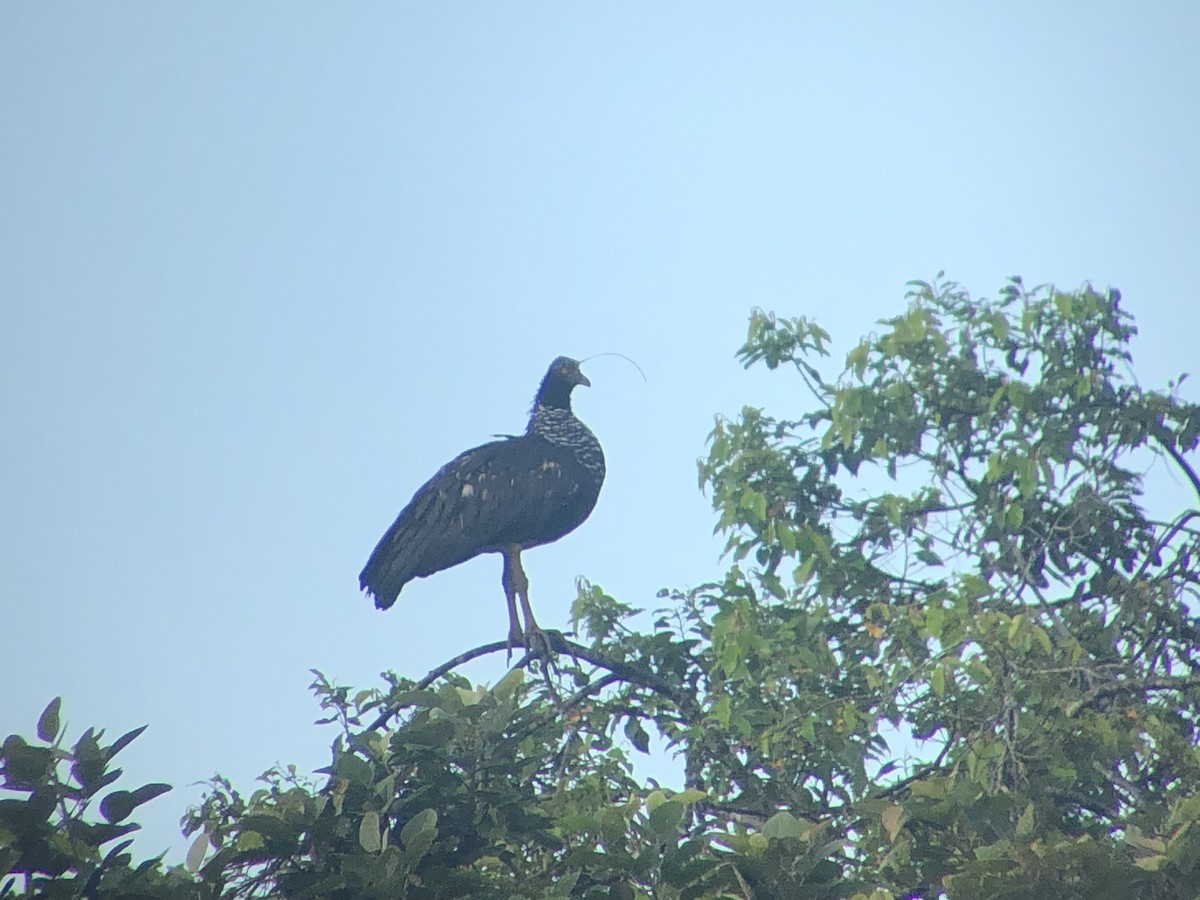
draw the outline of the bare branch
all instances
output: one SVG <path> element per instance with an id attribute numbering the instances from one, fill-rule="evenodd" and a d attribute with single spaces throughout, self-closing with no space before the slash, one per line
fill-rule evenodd
<path id="1" fill-rule="evenodd" d="M 610 658 L 600 652 L 569 640 L 558 631 L 545 631 L 547 644 L 557 653 L 566 653 L 577 661 L 582 660 L 610 672 L 618 680 L 650 690 L 674 702 L 684 714 L 685 718 L 693 718 L 698 709 L 695 698 L 648 669 L 625 661 Z M 460 665 L 480 657 L 510 649 L 506 641 L 497 641 L 471 649 L 434 668 L 416 684 L 415 689 L 422 690 Z M 385 708 L 367 730 L 377 730 L 409 703 Z M 539 655 L 528 652 L 516 664 L 523 669 Z"/>
<path id="2" fill-rule="evenodd" d="M 1159 691 L 1184 690 L 1190 687 L 1200 686 L 1200 675 L 1174 677 L 1155 677 L 1144 679 L 1123 681 L 1099 688 L 1095 693 L 1093 699 L 1116 695 L 1124 693 L 1143 691 Z"/>

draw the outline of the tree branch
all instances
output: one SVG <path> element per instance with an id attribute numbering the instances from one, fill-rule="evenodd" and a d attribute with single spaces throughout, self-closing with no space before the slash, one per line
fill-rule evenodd
<path id="1" fill-rule="evenodd" d="M 1183 456 L 1174 446 L 1159 434 L 1154 434 L 1154 438 L 1183 471 L 1191 483 L 1199 500 L 1200 498 L 1200 478 Z"/>
<path id="2" fill-rule="evenodd" d="M 550 719 L 563 716 L 568 710 L 576 706 L 590 696 L 622 680 L 617 676 L 611 673 L 588 684 L 569 697 L 557 704 L 543 715 L 537 718 L 521 732 L 521 738 L 527 736 Z"/>
<path id="3" fill-rule="evenodd" d="M 1181 690 L 1200 685 L 1200 675 L 1173 677 L 1154 677 L 1142 679 L 1129 679 L 1113 682 L 1095 689 L 1085 698 L 1079 701 L 1067 714 L 1073 716 L 1083 709 L 1092 705 L 1100 700 L 1122 694 L 1142 692 Z"/>
<path id="4" fill-rule="evenodd" d="M 618 680 L 642 687 L 669 699 L 677 705 L 688 719 L 692 719 L 699 708 L 694 698 L 646 668 L 620 660 L 610 658 L 598 651 L 568 640 L 561 632 L 547 630 L 544 634 L 549 645 L 556 653 L 566 653 L 577 661 L 582 660 L 611 673 L 614 678 L 609 683 Z M 497 641 L 468 650 L 434 668 L 414 686 L 414 690 L 422 690 L 457 667 L 474 659 L 510 648 L 506 641 Z M 376 730 L 410 703 L 385 708 L 367 730 Z M 527 651 L 516 666 L 525 668 L 538 655 Z"/>

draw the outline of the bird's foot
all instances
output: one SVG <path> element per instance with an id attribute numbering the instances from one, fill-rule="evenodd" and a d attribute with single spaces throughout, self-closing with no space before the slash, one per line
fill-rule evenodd
<path id="1" fill-rule="evenodd" d="M 542 659 L 547 666 L 552 666 L 555 655 L 554 645 L 549 633 L 543 630 L 535 624 L 526 627 L 525 631 L 522 637 L 522 642 L 527 651 L 531 656 Z"/>

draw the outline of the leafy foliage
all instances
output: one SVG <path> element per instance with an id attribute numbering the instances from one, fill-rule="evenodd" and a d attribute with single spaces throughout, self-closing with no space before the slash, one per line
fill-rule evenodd
<path id="1" fill-rule="evenodd" d="M 65 731 L 60 722 L 61 700 L 55 697 L 38 719 L 35 742 L 10 734 L 0 749 L 0 786 L 6 795 L 0 805 L 0 897 L 12 891 L 19 878 L 28 892 L 40 897 L 151 897 L 188 898 L 205 896 L 187 873 L 163 870 L 157 858 L 133 867 L 128 835 L 141 826 L 125 820 L 141 805 L 170 790 L 168 784 L 148 784 L 131 791 L 109 788 L 123 773 L 110 765 L 114 757 L 145 730 L 145 726 L 132 730 L 106 746 L 103 730 L 87 729 L 69 749 L 63 745 Z M 98 798 L 99 821 L 90 813 Z"/>
<path id="2" fill-rule="evenodd" d="M 493 687 L 472 684 L 455 670 L 470 659 L 504 650 L 503 642 L 473 649 L 417 680 L 386 673 L 383 687 L 355 692 L 317 674 L 313 689 L 338 736 L 319 782 L 278 767 L 247 797 L 219 776 L 183 822 L 193 841 L 185 872 L 153 861 L 134 870 L 122 843 L 101 858 L 99 846 L 125 834 L 127 816 L 159 788 L 109 792 L 98 806 L 107 823 L 84 823 L 87 803 L 115 779 L 106 763 L 131 735 L 104 749 L 90 730 L 71 751 L 61 749 L 57 703 L 38 722 L 38 747 L 12 736 L 3 744 L 5 788 L 28 796 L 0 802 L 0 862 L 29 890 L 76 896 L 134 883 L 143 896 L 827 898 L 1200 897 L 1200 619 L 1197 606 L 1200 481 L 1186 459 L 1200 440 L 1200 407 L 1133 381 L 1129 345 L 1135 331 L 1116 291 L 1031 289 L 1014 278 L 994 301 L 975 300 L 954 283 L 913 283 L 906 309 L 852 349 L 839 379 L 826 382 L 817 367 L 831 340 L 814 322 L 754 312 L 741 359 L 791 376 L 807 407 L 781 419 L 753 407 L 717 421 L 698 471 L 727 539 L 731 566 L 721 583 L 662 593 L 649 615 L 582 581 L 573 611 L 580 643 L 553 634 L 554 666 L 527 656 Z M 658 742 L 681 759 L 684 778 L 678 791 L 636 778 L 632 761 Z M 1147 512 L 1143 474 L 1167 467 L 1181 489 L 1168 515 Z"/>
<path id="3" fill-rule="evenodd" d="M 812 803 L 851 833 L 864 866 L 897 893 L 962 896 L 1107 896 L 1136 891 L 1193 897 L 1200 880 L 1191 850 L 1197 809 L 1197 736 L 1196 499 L 1172 518 L 1156 521 L 1140 507 L 1143 468 L 1158 454 L 1177 468 L 1198 495 L 1200 483 L 1184 458 L 1200 436 L 1200 408 L 1126 379 L 1133 328 L 1116 292 L 1029 290 L 1015 278 L 994 302 L 975 302 L 957 285 L 914 283 L 908 310 L 850 351 L 843 380 L 827 385 L 806 359 L 829 339 L 814 323 L 755 314 L 741 358 L 776 368 L 790 363 L 818 402 L 815 412 L 781 420 L 748 408 L 736 422 L 718 422 L 701 476 L 710 485 L 734 557 L 757 565 L 732 571 L 724 594 L 743 591 L 746 628 L 773 637 L 755 654 L 743 638 L 737 654 L 754 684 L 786 684 L 787 694 L 759 736 L 756 776 L 775 783 L 772 757 L 786 758 L 787 781 L 803 787 L 789 805 Z M 882 724 L 923 741 L 926 756 L 890 787 L 880 776 L 891 764 L 879 744 Z M 871 482 L 872 469 L 889 479 L 860 498 L 850 487 Z"/>

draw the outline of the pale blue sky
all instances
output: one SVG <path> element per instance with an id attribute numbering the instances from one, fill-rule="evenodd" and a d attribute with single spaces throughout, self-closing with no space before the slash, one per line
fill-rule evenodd
<path id="1" fill-rule="evenodd" d="M 387 615 L 357 593 L 357 571 L 414 489 L 448 458 L 498 432 L 520 431 L 537 381 L 553 356 L 618 351 L 638 360 L 650 380 L 616 358 L 593 360 L 575 408 L 605 444 L 610 474 L 595 514 L 576 534 L 525 557 L 540 621 L 562 627 L 581 573 L 633 605 L 653 605 L 656 588 L 697 584 L 722 571 L 707 501 L 696 490 L 695 464 L 714 416 L 754 402 L 784 414 L 805 400 L 794 379 L 743 371 L 733 358 L 752 305 L 817 319 L 845 350 L 879 318 L 903 309 L 904 281 L 944 270 L 979 294 L 993 294 L 1005 278 L 1120 286 L 1140 325 L 1136 372 L 1151 385 L 1194 367 L 1200 320 L 1200 5 L 1180 3 L 833 4 L 632 3 L 116 4 L 5 3 L 0 8 L 0 357 L 4 460 L 0 470 L 0 734 L 30 730 L 46 701 L 62 693 L 73 738 L 86 726 L 152 727 L 123 754 L 130 783 L 163 779 L 179 788 L 142 809 L 141 854 L 184 846 L 174 825 L 200 780 L 219 770 L 243 786 L 273 761 L 323 766 L 332 732 L 313 728 L 308 668 L 365 687 L 386 667 L 413 675 L 507 630 L 496 557 L 411 584 Z"/>

